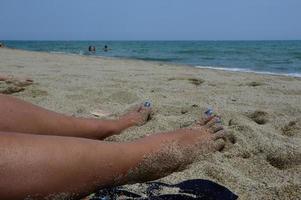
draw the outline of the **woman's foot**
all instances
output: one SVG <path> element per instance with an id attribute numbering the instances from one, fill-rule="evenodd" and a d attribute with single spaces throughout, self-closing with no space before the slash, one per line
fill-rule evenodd
<path id="1" fill-rule="evenodd" d="M 226 133 L 223 127 L 221 126 L 219 117 L 214 116 L 203 120 L 198 121 L 196 124 L 189 128 L 185 128 L 174 131 L 158 134 L 143 138 L 137 141 L 138 147 L 136 148 L 141 148 L 141 152 L 149 152 L 149 154 L 145 154 L 143 160 L 135 170 L 134 168 L 130 177 L 134 179 L 133 181 L 140 182 L 158 179 L 174 172 L 183 170 L 190 164 L 194 162 L 200 155 L 211 153 L 222 150 L 225 145 L 225 141 Z"/>
<path id="2" fill-rule="evenodd" d="M 141 126 L 145 124 L 146 122 L 150 120 L 153 113 L 152 112 L 152 108 L 150 107 L 145 107 L 143 104 L 135 106 L 129 110 L 126 114 L 122 115 L 119 119 L 120 122 L 128 124 L 128 127 L 135 126 Z"/>
<path id="3" fill-rule="evenodd" d="M 189 132 L 192 134 L 196 135 L 196 139 L 201 143 L 196 146 L 199 146 L 202 150 L 209 151 L 219 151 L 223 149 L 225 145 L 225 144 L 224 140 L 226 136 L 226 132 L 224 128 L 221 123 L 221 118 L 218 116 L 212 116 L 207 118 L 201 119 L 194 125 L 190 128 Z"/>
<path id="4" fill-rule="evenodd" d="M 195 157 L 199 155 L 218 151 L 222 150 L 225 146 L 226 131 L 225 131 L 223 126 L 221 125 L 221 121 L 220 117 L 216 116 L 212 116 L 205 119 L 202 119 L 198 121 L 193 125 L 189 128 L 179 129 L 173 132 L 167 134 L 174 134 L 173 139 L 176 145 L 177 143 L 178 149 L 182 152 L 181 159 L 187 160 L 182 163 L 188 163 L 193 161 Z"/>
<path id="5" fill-rule="evenodd" d="M 93 120 L 93 123 L 97 123 L 96 130 L 101 130 L 102 135 L 97 138 L 99 139 L 103 139 L 110 136 L 119 134 L 126 129 L 133 126 L 140 126 L 144 124 L 149 120 L 151 119 L 152 111 L 151 107 L 146 107 L 142 105 L 138 105 L 130 109 L 128 112 L 121 116 L 116 120 L 109 120 L 105 121 Z"/>

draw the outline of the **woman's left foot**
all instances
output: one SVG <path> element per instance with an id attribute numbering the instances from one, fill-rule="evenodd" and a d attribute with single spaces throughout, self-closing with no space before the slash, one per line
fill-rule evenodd
<path id="1" fill-rule="evenodd" d="M 152 113 L 152 108 L 150 107 L 146 107 L 143 105 L 138 105 L 131 109 L 125 114 L 119 118 L 119 119 L 128 123 L 132 126 L 141 126 L 145 124 L 145 123 L 151 119 Z"/>

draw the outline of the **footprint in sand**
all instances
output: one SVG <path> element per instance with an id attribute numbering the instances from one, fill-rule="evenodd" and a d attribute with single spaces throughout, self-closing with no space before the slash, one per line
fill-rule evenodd
<path id="1" fill-rule="evenodd" d="M 288 199 L 295 200 L 299 199 L 296 197 L 300 196 L 300 184 L 288 183 L 287 183 L 283 185 L 278 185 L 271 187 L 272 190 L 277 191 L 277 199 Z"/>
<path id="2" fill-rule="evenodd" d="M 299 118 L 298 120 L 294 120 L 289 122 L 288 124 L 284 125 L 284 126 L 281 130 L 283 135 L 290 136 L 295 136 L 296 134 L 301 132 L 301 121 Z"/>
<path id="3" fill-rule="evenodd" d="M 234 133 L 230 132 L 228 132 L 227 136 L 227 140 L 233 144 L 237 143 L 237 138 Z"/>
<path id="4" fill-rule="evenodd" d="M 263 125 L 267 123 L 268 121 L 268 113 L 264 111 L 258 110 L 255 111 L 246 115 L 249 118 L 255 122 L 260 125 Z"/>
<path id="5" fill-rule="evenodd" d="M 170 104 L 165 104 L 159 107 L 160 113 L 165 116 L 174 116 L 185 115 L 193 113 L 197 113 L 199 112 L 198 107 L 200 107 L 196 104 L 194 104 L 190 106 L 189 105 L 185 106 L 178 106 Z M 204 108 L 203 110 L 205 110 Z"/>
<path id="6" fill-rule="evenodd" d="M 290 151 L 286 150 L 278 150 L 274 152 L 271 152 L 267 155 L 266 160 L 269 164 L 281 170 L 288 169 L 301 164 L 301 153 L 291 150 Z"/>
<path id="7" fill-rule="evenodd" d="M 181 77 L 172 77 L 174 78 L 169 78 L 168 81 L 173 81 L 182 80 L 187 81 L 192 84 L 196 86 L 198 86 L 205 82 L 204 80 L 197 78 Z"/>
<path id="8" fill-rule="evenodd" d="M 118 91 L 113 93 L 107 98 L 111 100 L 109 101 L 116 102 L 122 104 L 131 104 L 135 102 L 139 99 L 137 95 L 126 91 Z"/>
<path id="9" fill-rule="evenodd" d="M 251 87 L 255 87 L 265 85 L 264 83 L 256 81 L 253 81 L 246 84 L 246 85 Z"/>
<path id="10" fill-rule="evenodd" d="M 20 92 L 25 90 L 25 88 L 16 86 L 9 86 L 3 89 L 0 89 L 0 93 L 3 94 L 11 94 Z"/>
<path id="11" fill-rule="evenodd" d="M 23 80 L 19 79 L 21 80 L 17 79 L 8 79 L 10 80 L 6 80 L 5 83 L 7 84 L 11 84 L 18 87 L 25 87 L 30 85 L 33 84 L 33 80 L 31 79 L 25 79 Z"/>
<path id="12" fill-rule="evenodd" d="M 31 79 L 26 78 L 22 79 L 8 78 L 9 79 L 0 82 L 0 93 L 3 94 L 12 94 L 20 92 L 25 90 L 25 87 L 30 85 L 33 84 L 33 80 Z"/>

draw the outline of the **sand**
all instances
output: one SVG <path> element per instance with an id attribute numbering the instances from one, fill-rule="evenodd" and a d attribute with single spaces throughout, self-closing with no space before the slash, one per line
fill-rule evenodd
<path id="1" fill-rule="evenodd" d="M 156 114 L 150 122 L 141 127 L 130 128 L 120 135 L 107 139 L 113 141 L 129 141 L 158 132 L 172 130 L 188 125 L 198 118 L 206 107 L 210 106 L 221 115 L 226 128 L 231 135 L 233 144 L 228 144 L 226 150 L 204 157 L 181 172 L 174 173 L 160 180 L 167 183 L 176 183 L 183 180 L 199 178 L 212 180 L 227 187 L 240 196 L 240 199 L 296 199 L 301 198 L 301 79 L 287 76 L 263 75 L 252 73 L 229 72 L 217 70 L 204 69 L 161 63 L 118 59 L 89 57 L 73 55 L 52 54 L 8 49 L 2 48 L 0 52 L 0 73 L 34 78 L 35 83 L 12 95 L 46 108 L 59 112 L 75 116 L 94 117 L 90 112 L 98 109 L 109 111 L 115 114 L 121 113 L 129 107 L 148 99 L 153 102 Z M 128 187 L 135 189 L 140 188 L 137 184 Z"/>

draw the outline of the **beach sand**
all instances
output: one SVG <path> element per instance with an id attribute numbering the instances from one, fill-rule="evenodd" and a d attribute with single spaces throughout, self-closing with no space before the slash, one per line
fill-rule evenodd
<path id="1" fill-rule="evenodd" d="M 110 141 L 129 141 L 158 132 L 172 130 L 189 125 L 199 118 L 203 110 L 209 106 L 222 116 L 226 128 L 232 136 L 232 140 L 223 151 L 203 157 L 183 171 L 172 174 L 160 180 L 167 183 L 176 183 L 184 180 L 197 178 L 212 180 L 225 186 L 240 196 L 240 199 L 301 199 L 301 78 L 283 76 L 263 75 L 252 73 L 230 72 L 225 71 L 195 68 L 162 63 L 105 58 L 100 58 L 72 55 L 52 54 L 37 52 L 32 52 L 1 48 L 0 53 L 0 73 L 31 77 L 36 82 L 23 90 L 12 95 L 54 111 L 76 116 L 93 117 L 90 112 L 99 109 L 109 111 L 116 114 L 124 112 L 128 107 L 148 99 L 154 103 L 155 115 L 152 121 L 141 127 L 130 128 L 120 135 L 109 138 Z M 136 184 L 128 187 L 138 191 L 140 186 Z M 2 82 L 0 88 L 7 87 Z"/>

